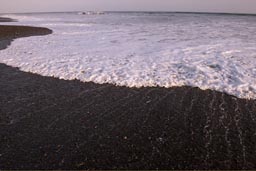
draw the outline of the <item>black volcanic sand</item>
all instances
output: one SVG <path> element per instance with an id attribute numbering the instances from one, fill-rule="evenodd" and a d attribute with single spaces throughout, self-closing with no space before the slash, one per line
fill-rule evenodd
<path id="1" fill-rule="evenodd" d="M 46 28 L 35 27 L 23 26 L 7 26 L 1 25 L 0 28 L 0 50 L 7 48 L 11 43 L 13 40 L 13 39 L 17 38 L 26 37 L 34 35 L 42 35 L 51 34 L 52 32 L 52 31 Z M 0 17 L 0 22 L 2 21 Z"/>
<path id="2" fill-rule="evenodd" d="M 0 63 L 0 169 L 256 169 L 256 101 L 241 99 L 215 91 L 209 90 L 203 91 L 197 88 L 188 87 L 158 88 L 134 88 L 118 87 L 107 84 L 82 83 L 76 80 L 72 81 L 67 81 L 20 71 L 19 69 L 8 66 Z M 49 32 L 41 28 L 0 26 L 1 35 L 9 34 L 13 32 L 19 32 L 19 37 L 23 36 L 47 34 Z M 2 48 L 7 47 L 3 43 Z"/>

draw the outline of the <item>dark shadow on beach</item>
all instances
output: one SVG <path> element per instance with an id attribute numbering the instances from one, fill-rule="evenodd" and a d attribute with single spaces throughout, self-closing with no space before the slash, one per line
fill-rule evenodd
<path id="1" fill-rule="evenodd" d="M 236 98 L 236 97 L 215 91 L 196 88 L 186 86 L 182 87 L 164 88 L 157 87 L 153 88 L 135 88 L 119 87 L 108 84 L 83 83 L 77 80 L 67 81 L 51 77 L 45 77 L 23 71 L 0 63 L 0 169 L 141 169 L 256 169 L 256 101 Z M 2 49 L 8 47 L 1 39 Z M 30 35 L 47 34 L 51 32 L 41 32 L 39 34 L 34 33 Z M 9 30 L 0 25 L 0 30 Z M 10 42 L 14 37 L 10 36 Z M 23 35 L 22 30 L 19 35 Z"/>

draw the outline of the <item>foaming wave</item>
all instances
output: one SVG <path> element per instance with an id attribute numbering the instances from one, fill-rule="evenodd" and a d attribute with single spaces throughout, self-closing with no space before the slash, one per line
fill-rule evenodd
<path id="1" fill-rule="evenodd" d="M 46 76 L 52 76 L 67 80 L 78 79 L 86 82 L 91 81 L 97 83 L 109 83 L 122 86 L 136 87 L 153 86 L 169 87 L 187 85 L 198 87 L 202 89 L 212 89 L 224 92 L 243 98 L 256 98 L 256 34 L 255 17 L 247 16 L 214 16 L 193 14 L 187 15 L 182 14 L 168 15 L 139 15 L 134 14 L 121 16 L 116 14 L 97 16 L 83 16 L 71 14 L 59 14 L 36 15 L 43 20 L 36 19 L 22 18 L 19 24 L 35 25 L 35 20 L 37 25 L 48 27 L 54 31 L 53 35 L 25 38 L 16 40 L 9 48 L 0 52 L 0 62 L 13 66 L 18 67 L 22 70 L 40 74 Z M 49 20 L 52 16 L 55 21 Z"/>

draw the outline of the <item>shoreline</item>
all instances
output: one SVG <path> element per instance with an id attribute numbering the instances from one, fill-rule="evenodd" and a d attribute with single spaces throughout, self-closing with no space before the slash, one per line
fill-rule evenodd
<path id="1" fill-rule="evenodd" d="M 0 63 L 0 137 L 1 141 L 0 152 L 0 169 L 109 169 L 256 169 L 256 137 L 255 133 L 256 121 L 256 100 L 240 99 L 236 97 L 215 91 L 209 90 L 202 90 L 188 86 L 168 88 L 153 87 L 139 88 L 118 87 L 108 84 L 83 83 L 77 80 L 68 81 L 20 71 L 18 68 L 11 67 Z M 10 26 L 0 26 L 0 50 L 6 48 L 16 38 L 38 35 L 50 34 L 52 32 L 45 28 Z"/>
<path id="2" fill-rule="evenodd" d="M 38 27 L 22 26 L 3 25 L 0 25 L 0 50 L 2 50 L 8 47 L 14 39 L 36 35 L 38 36 L 43 35 L 51 34 L 52 32 L 52 30 L 45 28 Z M 3 22 L 12 22 L 15 21 L 9 18 L 1 18 L 0 16 L 0 23 Z"/>

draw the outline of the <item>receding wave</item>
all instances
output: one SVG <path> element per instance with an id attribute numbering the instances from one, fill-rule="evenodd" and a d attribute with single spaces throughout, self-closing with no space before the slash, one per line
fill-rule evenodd
<path id="1" fill-rule="evenodd" d="M 28 71 L 46 76 L 53 76 L 68 80 L 77 79 L 85 82 L 90 81 L 97 83 L 109 83 L 117 85 L 133 87 L 156 86 L 167 87 L 187 85 L 199 87 L 203 89 L 212 89 L 228 93 L 243 98 L 256 98 L 256 16 L 248 16 L 217 15 L 195 14 L 174 14 L 154 15 L 146 13 L 142 15 L 135 13 L 124 14 L 114 13 L 106 15 L 79 15 L 73 14 L 46 14 L 24 15 L 7 15 L 20 21 L 16 25 L 33 25 L 47 27 L 53 30 L 53 35 L 17 39 L 8 49 L 0 51 L 0 62 L 17 67 L 24 71 Z"/>

